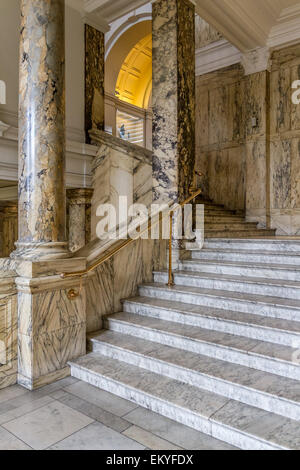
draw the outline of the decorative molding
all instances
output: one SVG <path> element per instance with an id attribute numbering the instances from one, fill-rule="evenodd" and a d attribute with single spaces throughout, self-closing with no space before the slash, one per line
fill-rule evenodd
<path id="1" fill-rule="evenodd" d="M 111 30 L 115 29 L 115 31 L 111 31 L 110 37 L 106 38 L 105 51 L 105 61 L 113 47 L 119 39 L 127 30 L 131 28 L 135 25 L 144 21 L 152 21 L 152 17 L 151 6 L 150 11 L 146 11 L 139 14 L 127 17 L 129 18 L 120 24 L 122 25 L 117 25 L 111 24 Z"/>
<path id="2" fill-rule="evenodd" d="M 6 132 L 9 128 L 10 126 L 1 121 L 0 122 L 0 136 L 1 138 L 4 134 L 4 132 Z"/>
<path id="3" fill-rule="evenodd" d="M 242 58 L 241 62 L 245 70 L 245 75 L 249 75 L 267 70 L 270 70 L 271 65 L 270 54 L 270 50 L 267 46 L 262 48 L 258 48 L 254 50 L 248 52 L 242 55 Z"/>
<path id="4" fill-rule="evenodd" d="M 110 27 L 108 23 L 100 17 L 98 13 L 94 13 L 92 14 L 88 13 L 84 13 L 83 12 L 82 17 L 84 24 L 87 24 L 99 31 L 105 34 L 106 33 L 110 30 Z"/>
<path id="5" fill-rule="evenodd" d="M 110 23 L 117 19 L 142 6 L 150 2 L 147 0 L 88 0 L 84 0 L 84 10 L 88 13 L 92 13 L 98 10 L 101 15 L 101 17 Z"/>
<path id="6" fill-rule="evenodd" d="M 277 25 L 272 28 L 267 42 L 268 46 L 273 48 L 283 46 L 296 42 L 300 40 L 300 11 L 298 18 L 294 18 L 289 21 L 284 22 Z"/>
<path id="7" fill-rule="evenodd" d="M 239 50 L 232 45 L 226 40 L 221 40 L 216 42 L 215 42 L 196 50 L 196 76 L 203 75 L 240 62 L 241 60 L 241 54 Z"/>
<path id="8" fill-rule="evenodd" d="M 219 31 L 230 42 L 243 52 L 251 51 L 258 48 L 269 47 L 277 47 L 300 39 L 300 1 L 291 6 L 291 2 L 284 0 L 248 0 L 217 0 L 208 2 L 207 0 L 196 0 L 196 11 L 201 17 Z"/>
<path id="9" fill-rule="evenodd" d="M 17 186 L 8 186 L 10 187 L 6 187 L 0 188 L 0 202 L 1 200 L 10 201 L 14 201 L 18 200 L 18 190 Z"/>

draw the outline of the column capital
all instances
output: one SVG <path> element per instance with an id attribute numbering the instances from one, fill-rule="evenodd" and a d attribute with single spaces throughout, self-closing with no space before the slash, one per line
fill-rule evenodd
<path id="1" fill-rule="evenodd" d="M 69 205 L 73 205 L 90 204 L 91 202 L 94 190 L 91 188 L 80 188 L 78 189 L 67 189 L 67 197 Z"/>
<path id="2" fill-rule="evenodd" d="M 264 71 L 270 71 L 271 67 L 271 58 L 270 60 L 271 52 L 268 47 L 261 47 L 245 53 L 242 56 L 241 62 L 244 68 L 246 76 L 252 74 Z"/>

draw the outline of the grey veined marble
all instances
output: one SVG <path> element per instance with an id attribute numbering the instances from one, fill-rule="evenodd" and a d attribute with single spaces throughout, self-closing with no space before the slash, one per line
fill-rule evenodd
<path id="1" fill-rule="evenodd" d="M 188 0 L 156 0 L 153 4 L 153 91 L 152 99 L 153 119 L 153 195 L 154 201 L 165 201 L 183 199 L 189 196 L 189 188 L 193 180 L 193 175 L 195 159 L 195 22 L 195 6 Z"/>

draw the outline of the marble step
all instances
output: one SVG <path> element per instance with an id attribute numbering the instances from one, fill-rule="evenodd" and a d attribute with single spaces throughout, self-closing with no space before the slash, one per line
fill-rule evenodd
<path id="1" fill-rule="evenodd" d="M 124 312 L 136 314 L 168 321 L 176 322 L 182 324 L 195 326 L 209 330 L 217 331 L 276 344 L 287 346 L 300 347 L 300 322 L 291 321 L 227 310 L 221 309 L 197 306 L 185 303 L 144 297 L 139 297 L 123 301 Z"/>
<path id="2" fill-rule="evenodd" d="M 216 215 L 208 214 L 210 215 L 205 214 L 205 223 L 244 223 L 245 221 L 244 217 L 229 215 Z"/>
<path id="3" fill-rule="evenodd" d="M 279 264 L 300 266 L 300 253 L 296 252 L 292 255 L 291 252 L 277 252 L 279 253 L 268 251 L 250 250 L 240 250 L 215 248 L 207 248 L 205 247 L 201 250 L 195 250 L 191 251 L 191 255 L 192 259 L 204 260 L 229 261 L 233 262 L 237 261 L 254 263 Z"/>
<path id="4" fill-rule="evenodd" d="M 225 397 L 140 368 L 96 353 L 91 353 L 74 361 L 70 362 L 72 376 L 131 401 L 137 404 L 190 427 L 242 449 L 257 450 L 300 449 L 300 431 L 299 422 L 232 400 Z"/>
<path id="5" fill-rule="evenodd" d="M 245 239 L 241 240 L 237 239 L 211 239 L 205 242 L 204 248 L 217 249 L 227 249 L 251 251 L 255 250 L 262 251 L 269 251 L 277 253 L 284 252 L 284 254 L 292 254 L 289 252 L 295 252 L 300 254 L 300 236 L 299 240 L 281 239 Z"/>
<path id="6" fill-rule="evenodd" d="M 293 281 L 299 281 L 300 277 L 300 266 L 274 264 L 241 262 L 237 262 L 223 261 L 221 264 L 219 261 L 206 259 L 201 260 L 184 260 L 180 262 L 180 270 L 184 270 L 202 273 L 211 273 L 250 277 L 257 277 L 279 279 L 283 279 Z"/>
<path id="7" fill-rule="evenodd" d="M 282 298 L 287 299 L 300 300 L 300 282 L 281 279 L 267 279 L 256 277 L 244 277 L 225 274 L 205 273 L 200 273 L 192 271 L 174 271 L 174 280 L 176 285 L 196 287 L 219 290 L 224 290 L 238 293 L 255 294 Z M 154 282 L 163 283 L 168 283 L 168 271 L 154 271 Z"/>
<path id="8" fill-rule="evenodd" d="M 167 346 L 161 346 L 153 342 L 114 332 L 104 330 L 90 339 L 91 350 L 104 356 L 119 360 L 127 363 L 180 381 L 199 388 L 222 395 L 230 399 L 235 399 L 247 404 L 296 420 L 300 420 L 300 381 L 293 380 L 242 366 L 185 351 Z"/>
<path id="9" fill-rule="evenodd" d="M 158 343 L 167 346 L 225 361 L 296 380 L 300 380 L 299 349 L 288 346 L 284 346 L 222 332 L 201 328 L 197 326 L 177 323 L 125 312 L 109 315 L 104 321 L 105 328 L 119 333 Z"/>
<path id="10" fill-rule="evenodd" d="M 244 294 L 226 291 L 209 289 L 203 289 L 195 287 L 177 285 L 171 288 L 167 287 L 165 284 L 155 283 L 150 283 L 139 286 L 139 292 L 140 296 L 162 299 L 169 301 L 176 301 L 199 306 L 210 307 L 270 317 L 300 322 L 300 308 L 298 300 L 277 298 L 279 297 L 262 296 L 255 294 Z"/>
<path id="11" fill-rule="evenodd" d="M 237 221 L 221 222 L 215 222 L 217 221 L 211 222 L 207 221 L 205 217 L 205 230 L 212 231 L 210 230 L 217 231 L 221 231 L 225 230 L 234 231 L 252 231 L 256 230 L 257 224 L 253 223 L 249 223 Z"/>
<path id="12" fill-rule="evenodd" d="M 247 238 L 251 237 L 255 238 L 260 237 L 266 237 L 275 236 L 275 230 L 255 229 L 257 230 L 236 230 L 236 231 L 231 228 L 231 229 L 227 231 L 217 230 L 205 230 L 205 238 L 234 238 L 232 237 L 239 238 Z"/>

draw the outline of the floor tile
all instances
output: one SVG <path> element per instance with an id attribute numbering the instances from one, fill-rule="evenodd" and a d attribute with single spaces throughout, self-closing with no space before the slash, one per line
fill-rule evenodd
<path id="1" fill-rule="evenodd" d="M 91 423 L 93 420 L 82 414 L 56 401 L 3 425 L 3 427 L 35 449 L 44 449 L 63 439 Z"/>
<path id="2" fill-rule="evenodd" d="M 4 402 L 11 399 L 15 398 L 26 393 L 28 393 L 28 390 L 18 385 L 14 385 L 0 390 L 0 403 Z"/>
<path id="3" fill-rule="evenodd" d="M 156 450 L 181 450 L 180 446 L 176 446 L 167 441 L 162 439 L 147 431 L 141 428 L 134 425 L 129 428 L 122 434 L 130 438 L 131 438 L 140 443 L 149 449 Z"/>
<path id="4" fill-rule="evenodd" d="M 66 392 L 59 397 L 59 401 L 64 404 L 82 413 L 95 420 L 100 422 L 105 425 L 115 430 L 115 431 L 122 432 L 132 425 L 129 422 L 93 404 Z"/>
<path id="5" fill-rule="evenodd" d="M 75 433 L 71 436 L 51 447 L 51 449 L 60 450 L 143 450 L 144 446 L 127 437 L 122 435 L 98 422 L 96 422 Z"/>
<path id="6" fill-rule="evenodd" d="M 0 450 L 30 450 L 31 448 L 24 443 L 2 427 L 0 427 Z"/>
<path id="7" fill-rule="evenodd" d="M 138 407 L 137 405 L 128 401 L 111 394 L 98 388 L 88 384 L 84 382 L 79 382 L 77 383 L 65 388 L 65 392 L 66 391 L 79 397 L 111 413 L 120 417 Z"/>
<path id="8" fill-rule="evenodd" d="M 53 401 L 53 398 L 49 397 L 50 396 L 46 396 L 41 398 L 31 399 L 30 401 L 22 403 L 21 401 L 19 406 L 14 406 L 13 409 L 10 409 L 5 413 L 0 414 L 0 424 L 3 424 L 13 420 L 33 411 L 46 405 Z M 14 404 L 15 402 L 13 399 L 12 401 Z"/>

